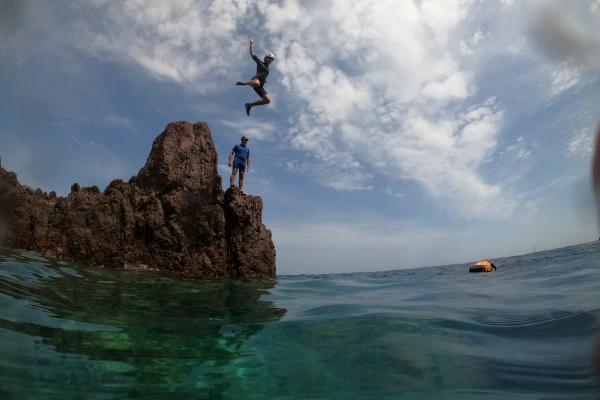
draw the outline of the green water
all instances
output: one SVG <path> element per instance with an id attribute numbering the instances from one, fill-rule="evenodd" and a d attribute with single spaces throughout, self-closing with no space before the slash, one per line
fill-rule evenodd
<path id="1" fill-rule="evenodd" d="M 468 274 L 468 264 L 406 270 L 332 275 L 281 276 L 275 281 L 194 280 L 168 274 L 100 269 L 46 260 L 33 253 L 0 249 L 0 400 L 140 399 L 349 400 L 420 399 L 456 400 L 507 399 L 598 399 L 600 388 L 591 359 L 593 345 L 600 335 L 600 244 L 593 243 L 497 260 L 498 271 L 487 274 Z"/>
<path id="2" fill-rule="evenodd" d="M 4 250 L 0 281 L 0 343 L 2 347 L 0 397 L 4 400 L 16 398 L 31 399 L 142 399 L 164 398 L 175 399 L 204 398 L 219 399 L 230 388 L 227 380 L 218 372 L 220 367 L 244 356 L 242 345 L 253 333 L 261 330 L 262 325 L 279 319 L 286 311 L 260 299 L 276 283 L 272 281 L 201 281 L 160 274 L 71 267 L 38 259 L 31 253 L 21 254 Z M 210 366 L 213 372 L 198 374 L 194 370 L 203 365 Z M 245 325 L 243 330 L 235 327 Z"/>

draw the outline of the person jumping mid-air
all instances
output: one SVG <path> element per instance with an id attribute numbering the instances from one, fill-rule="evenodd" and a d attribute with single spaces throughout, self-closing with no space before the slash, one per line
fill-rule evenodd
<path id="1" fill-rule="evenodd" d="M 249 116 L 251 108 L 255 106 L 265 105 L 270 103 L 270 98 L 265 89 L 264 90 L 264 85 L 267 81 L 267 77 L 269 73 L 269 64 L 274 61 L 275 57 L 272 53 L 267 53 L 262 61 L 253 53 L 253 40 L 251 36 L 249 36 L 249 41 L 250 55 L 257 65 L 257 72 L 248 82 L 238 81 L 237 80 L 236 85 L 241 86 L 247 85 L 252 87 L 257 94 L 262 98 L 254 102 L 245 104 L 246 113 Z"/>

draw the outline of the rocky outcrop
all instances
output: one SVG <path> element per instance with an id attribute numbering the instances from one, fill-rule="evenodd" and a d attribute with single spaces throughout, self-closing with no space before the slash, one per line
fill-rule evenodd
<path id="1" fill-rule="evenodd" d="M 150 268 L 180 272 L 188 276 L 276 278 L 275 251 L 270 231 L 262 224 L 262 198 L 243 194 L 233 187 L 223 194 L 221 177 L 217 173 L 217 155 L 208 124 L 202 123 L 175 122 L 168 125 L 163 133 L 156 138 L 145 166 L 127 182 L 117 179 L 111 182 L 102 193 L 97 186 L 81 188 L 77 183 L 73 184 L 69 196 L 61 197 L 20 185 L 15 174 L 0 167 L 0 243 L 6 246 L 37 251 L 46 257 L 68 260 L 114 268 Z"/>
<path id="2" fill-rule="evenodd" d="M 240 275 L 250 277 L 259 277 L 269 273 L 270 258 L 274 258 L 275 250 L 272 240 L 271 232 L 261 223 L 263 204 L 262 199 L 257 196 L 243 196 L 237 187 L 231 187 L 225 193 L 225 210 L 226 232 L 230 264 L 238 266 Z M 272 252 L 264 251 L 271 248 Z"/>

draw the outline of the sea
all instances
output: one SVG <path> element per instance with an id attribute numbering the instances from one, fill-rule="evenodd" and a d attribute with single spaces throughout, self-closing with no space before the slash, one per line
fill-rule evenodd
<path id="1" fill-rule="evenodd" d="M 376 272 L 317 275 L 278 276 L 276 280 L 203 280 L 150 271 L 112 270 L 46 259 L 33 252 L 0 248 L 0 399 L 95 399 L 286 399 L 600 399 L 600 381 L 592 359 L 595 342 L 600 336 L 600 242 L 595 242 L 511 257 L 492 259 L 498 270 L 488 273 L 468 273 L 470 263 Z"/>

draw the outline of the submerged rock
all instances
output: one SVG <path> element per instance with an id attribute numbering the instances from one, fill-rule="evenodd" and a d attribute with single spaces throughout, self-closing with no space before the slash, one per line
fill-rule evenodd
<path id="1" fill-rule="evenodd" d="M 155 140 L 145 166 L 127 182 L 120 179 L 113 180 L 102 193 L 97 186 L 86 188 L 74 183 L 67 197 L 52 196 L 19 184 L 16 174 L 6 171 L 0 166 L 0 245 L 37 251 L 48 258 L 55 258 L 114 268 L 148 268 L 180 272 L 188 276 L 276 278 L 275 251 L 270 231 L 262 224 L 262 198 L 243 194 L 237 188 L 230 188 L 225 195 L 222 189 L 222 182 L 217 170 L 217 154 L 208 125 L 203 123 L 172 122 Z"/>

